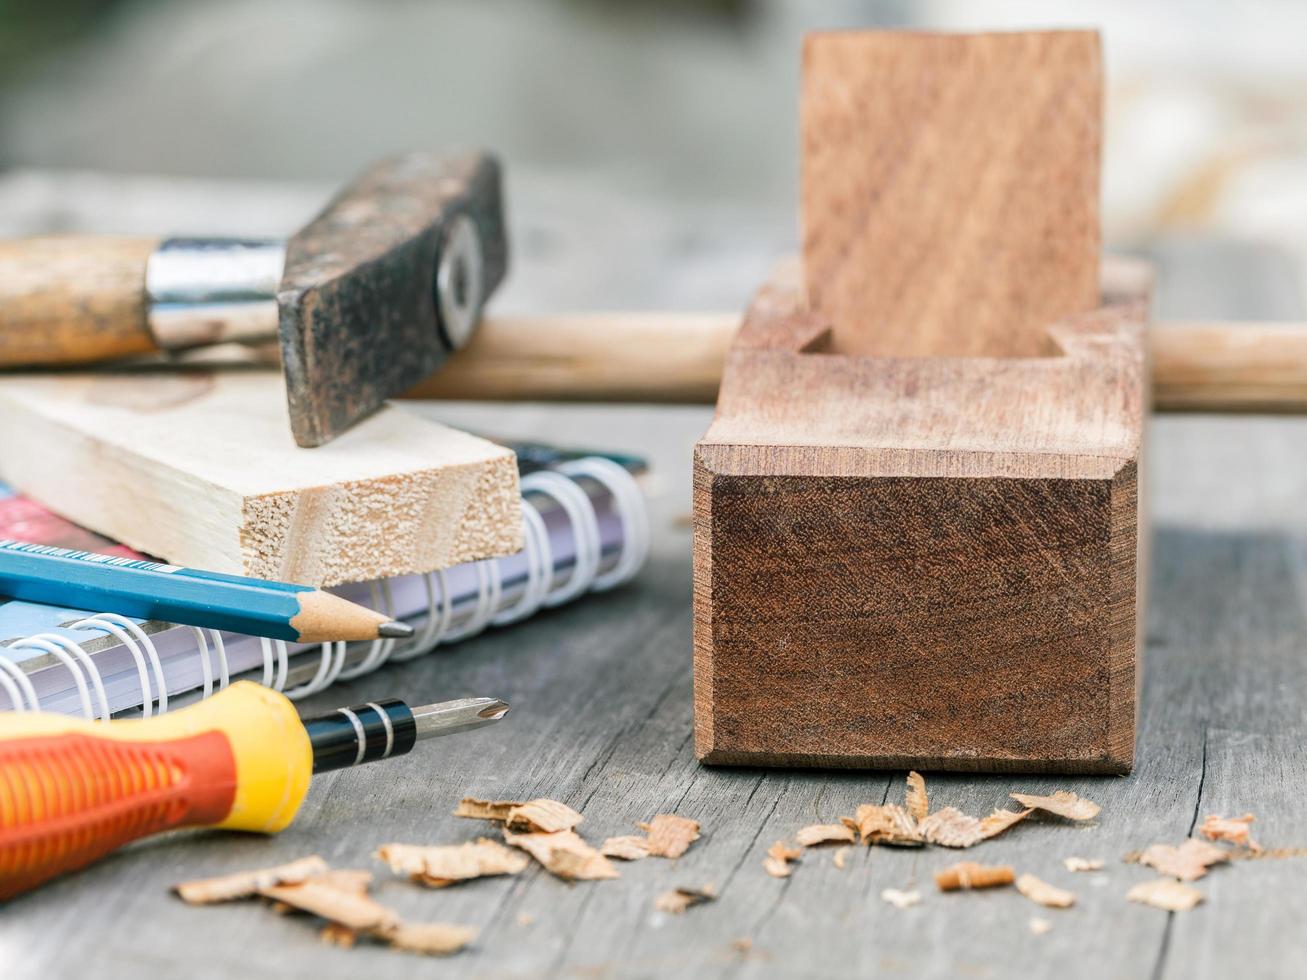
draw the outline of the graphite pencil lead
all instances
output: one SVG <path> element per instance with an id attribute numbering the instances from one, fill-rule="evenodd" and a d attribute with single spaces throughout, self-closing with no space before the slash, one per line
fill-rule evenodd
<path id="1" fill-rule="evenodd" d="M 414 635 L 414 627 L 407 623 L 400 621 L 387 621 L 378 625 L 377 630 L 379 636 L 383 638 L 408 638 Z"/>

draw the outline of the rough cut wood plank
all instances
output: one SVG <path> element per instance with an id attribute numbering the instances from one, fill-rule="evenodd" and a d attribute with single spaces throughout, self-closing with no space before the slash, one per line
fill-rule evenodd
<path id="1" fill-rule="evenodd" d="M 802 142 L 803 257 L 812 307 L 832 320 L 834 348 L 851 353 L 897 356 L 1031 356 L 1049 352 L 1046 324 L 1097 305 L 1098 218 L 1102 72 L 1098 35 L 1088 30 L 976 35 L 881 32 L 817 33 L 806 38 L 803 55 Z"/>
<path id="2" fill-rule="evenodd" d="M 287 423 L 284 386 L 278 373 L 256 372 L 126 373 L 6 377 L 0 381 L 0 476 L 75 521 L 147 553 L 181 565 L 322 586 L 429 570 L 517 550 L 521 531 L 516 467 L 510 450 L 393 408 L 384 408 L 331 445 L 311 450 L 295 446 Z"/>

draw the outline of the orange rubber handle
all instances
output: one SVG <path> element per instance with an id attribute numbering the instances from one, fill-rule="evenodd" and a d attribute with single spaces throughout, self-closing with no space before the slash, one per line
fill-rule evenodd
<path id="1" fill-rule="evenodd" d="M 212 731 L 183 739 L 160 742 L 116 741 L 78 733 L 11 740 L 0 744 L 0 900 L 11 897 L 64 872 L 83 867 L 135 839 L 173 828 L 219 823 L 229 814 L 236 793 L 236 766 L 230 743 L 221 731 Z"/>
<path id="2" fill-rule="evenodd" d="M 87 865 L 128 842 L 163 830 L 206 825 L 273 833 L 289 825 L 304 798 L 312 772 L 312 748 L 292 702 L 276 692 L 244 680 L 195 705 L 155 718 L 104 723 L 44 713 L 0 712 L 0 900 L 14 896 L 57 875 Z"/>

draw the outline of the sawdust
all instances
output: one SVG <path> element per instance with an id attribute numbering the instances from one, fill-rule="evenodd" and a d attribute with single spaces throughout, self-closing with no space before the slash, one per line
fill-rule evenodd
<path id="1" fill-rule="evenodd" d="M 1053 930 L 1053 924 L 1051 921 L 1037 917 L 1033 917 L 1029 920 L 1028 927 L 1032 935 L 1043 935 Z"/>
<path id="2" fill-rule="evenodd" d="M 1083 821 L 1092 819 L 1098 815 L 1101 808 L 1091 801 L 1078 797 L 1075 793 L 1068 791 L 1057 791 L 1048 796 L 1014 793 L 1009 795 L 1027 809 L 1036 809 L 1075 821 Z"/>
<path id="3" fill-rule="evenodd" d="M 864 844 L 884 844 L 894 846 L 923 846 L 924 840 L 915 821 L 903 806 L 896 804 L 864 804 L 859 806 L 853 819 L 841 818 L 842 823 L 857 830 Z"/>
<path id="4" fill-rule="evenodd" d="M 639 828 L 647 832 L 648 838 L 647 844 L 649 855 L 670 858 L 677 858 L 684 854 L 692 843 L 699 838 L 700 825 L 697 821 L 671 814 L 658 814 L 647 823 L 638 823 Z"/>
<path id="5" fill-rule="evenodd" d="M 179 894 L 188 902 L 203 903 L 259 896 L 268 899 L 275 910 L 282 912 L 306 912 L 326 921 L 318 936 L 327 944 L 347 949 L 355 947 L 360 936 L 367 935 L 386 942 L 395 948 L 429 954 L 448 954 L 462 949 L 476 937 L 475 928 L 441 923 L 405 923 L 396 911 L 376 901 L 367 893 L 373 876 L 367 870 L 329 869 L 321 858 L 315 856 L 277 867 L 244 872 L 206 881 L 188 882 L 175 887 Z"/>
<path id="6" fill-rule="evenodd" d="M 846 846 L 837 849 L 832 856 L 832 863 L 834 867 L 840 870 L 844 869 L 846 865 L 846 858 L 850 848 Z"/>
<path id="7" fill-rule="evenodd" d="M 636 835 L 628 835 L 607 838 L 600 847 L 600 853 L 606 857 L 629 861 L 639 860 L 649 856 L 648 838 Z"/>
<path id="8" fill-rule="evenodd" d="M 927 817 L 929 809 L 929 802 L 924 779 L 917 771 L 910 771 L 907 776 L 907 785 L 905 801 L 905 806 L 910 816 L 916 821 L 920 822 Z"/>
<path id="9" fill-rule="evenodd" d="M 1052 908 L 1069 908 L 1075 904 L 1076 896 L 1072 893 L 1043 881 L 1032 874 L 1026 873 L 1018 877 L 1015 884 L 1018 892 L 1035 903 Z"/>
<path id="10" fill-rule="evenodd" d="M 610 861 L 587 843 L 573 831 L 567 830 L 550 833 L 528 833 L 518 834 L 505 829 L 505 842 L 526 851 L 540 864 L 553 874 L 565 880 L 597 880 L 619 878 L 620 874 Z"/>
<path id="11" fill-rule="evenodd" d="M 1150 845 L 1139 855 L 1138 862 L 1153 868 L 1161 874 L 1184 881 L 1191 881 L 1205 876 L 1210 866 L 1228 861 L 1230 853 L 1214 845 L 1191 837 L 1178 847 L 1161 844 Z"/>
<path id="12" fill-rule="evenodd" d="M 918 830 L 925 840 L 937 845 L 954 848 L 967 848 L 1000 834 L 1025 818 L 1033 811 L 1029 809 L 1021 811 L 995 810 L 990 816 L 980 819 L 964 814 L 952 807 L 946 807 L 930 815 L 919 825 Z"/>
<path id="13" fill-rule="evenodd" d="M 1250 826 L 1255 820 L 1253 813 L 1246 813 L 1242 817 L 1224 818 L 1217 815 L 1210 815 L 1206 817 L 1199 829 L 1201 834 L 1209 840 L 1228 842 L 1255 852 L 1262 851 L 1261 846 L 1250 837 Z"/>
<path id="14" fill-rule="evenodd" d="M 548 798 L 540 798 L 523 803 L 511 808 L 504 819 L 505 825 L 514 831 L 551 833 L 566 830 L 572 830 L 584 820 L 581 814 L 563 803 Z"/>
<path id="15" fill-rule="evenodd" d="M 779 878 L 789 877 L 793 869 L 790 862 L 797 860 L 802 856 L 802 850 L 798 848 L 791 848 L 782 841 L 776 841 L 769 849 L 763 863 L 763 867 L 769 875 Z"/>
<path id="16" fill-rule="evenodd" d="M 429 923 L 402 923 L 395 929 L 379 937 L 388 941 L 393 948 L 429 955 L 448 955 L 460 951 L 475 940 L 478 931 L 474 928 L 460 925 L 433 922 Z"/>
<path id="17" fill-rule="evenodd" d="M 389 865 L 392 871 L 409 876 L 412 880 L 436 889 L 486 876 L 516 875 L 528 866 L 528 858 L 496 841 L 481 837 L 477 841 L 454 845 L 425 846 L 396 843 L 382 845 L 376 852 L 376 857 Z"/>
<path id="18" fill-rule="evenodd" d="M 1090 859 L 1072 856 L 1064 859 L 1063 863 L 1067 870 L 1071 872 L 1091 872 L 1101 870 L 1104 866 L 1104 861 L 1098 858 Z"/>
<path id="19" fill-rule="evenodd" d="M 525 804 L 519 801 L 490 801 L 469 797 L 462 799 L 453 813 L 455 816 L 474 819 L 482 819 L 503 822 L 507 820 L 510 811 Z"/>
<path id="20" fill-rule="evenodd" d="M 880 896 L 883 901 L 894 906 L 899 909 L 905 909 L 916 905 L 921 902 L 920 892 L 915 890 L 902 890 L 891 888 L 881 890 Z"/>
<path id="21" fill-rule="evenodd" d="M 715 900 L 717 896 L 713 884 L 706 884 L 698 889 L 679 887 L 659 894 L 655 900 L 655 908 L 668 914 L 679 915 L 685 912 L 688 908 Z"/>
<path id="22" fill-rule="evenodd" d="M 207 904 L 228 901 L 255 895 L 263 888 L 274 885 L 295 883 L 328 871 L 328 864 L 319 856 L 313 855 L 277 866 L 233 873 L 221 876 L 184 882 L 174 886 L 174 891 L 188 904 Z"/>
<path id="23" fill-rule="evenodd" d="M 855 833 L 853 828 L 843 824 L 812 824 L 804 827 L 797 831 L 795 836 L 798 844 L 802 847 L 811 847 L 828 843 L 852 843 L 855 839 Z"/>
<path id="24" fill-rule="evenodd" d="M 987 866 L 972 862 L 960 862 L 935 873 L 935 882 L 940 891 L 970 890 L 1004 886 L 1012 884 L 1015 876 L 1011 866 Z"/>
<path id="25" fill-rule="evenodd" d="M 1174 912 L 1190 910 L 1203 901 L 1204 895 L 1196 888 L 1168 878 L 1159 878 L 1137 884 L 1131 888 L 1126 897 L 1131 901 Z"/>

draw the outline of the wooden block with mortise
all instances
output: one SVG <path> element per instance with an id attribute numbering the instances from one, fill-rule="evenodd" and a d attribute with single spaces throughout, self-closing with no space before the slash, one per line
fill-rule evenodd
<path id="1" fill-rule="evenodd" d="M 1132 764 L 1137 680 L 1140 521 L 1139 464 L 1146 383 L 1143 345 L 1148 299 L 1143 280 L 1099 306 L 1096 207 L 1099 74 L 1095 35 L 1063 33 L 972 38 L 888 35 L 818 36 L 805 49 L 805 269 L 776 277 L 755 299 L 727 360 L 715 420 L 695 451 L 694 659 L 697 754 L 708 763 L 1124 773 Z M 878 126 L 911 130 L 886 134 L 858 125 L 828 133 L 851 171 L 868 164 L 872 176 L 845 191 L 822 185 L 830 171 L 809 166 L 825 127 L 840 110 L 854 117 L 888 93 L 906 104 L 877 108 Z M 1014 212 L 980 199 L 971 216 L 889 204 L 896 195 L 960 186 L 959 166 L 973 173 L 973 193 L 1023 202 Z M 870 257 L 890 255 L 895 244 L 932 255 L 925 269 L 898 263 L 888 283 Z M 1056 240 L 1059 214 L 1069 216 L 1071 241 L 1034 260 L 1022 282 L 1031 236 Z M 1032 161 L 1046 195 L 1027 195 L 1018 167 Z M 997 76 L 1014 111 L 993 104 Z M 989 223 L 950 235 L 957 220 Z M 957 156 L 958 120 L 970 146 Z M 918 99 L 933 100 L 934 112 L 916 113 Z M 984 281 L 973 310 L 967 291 Z M 1067 118 L 1087 131 L 1067 137 Z"/>

